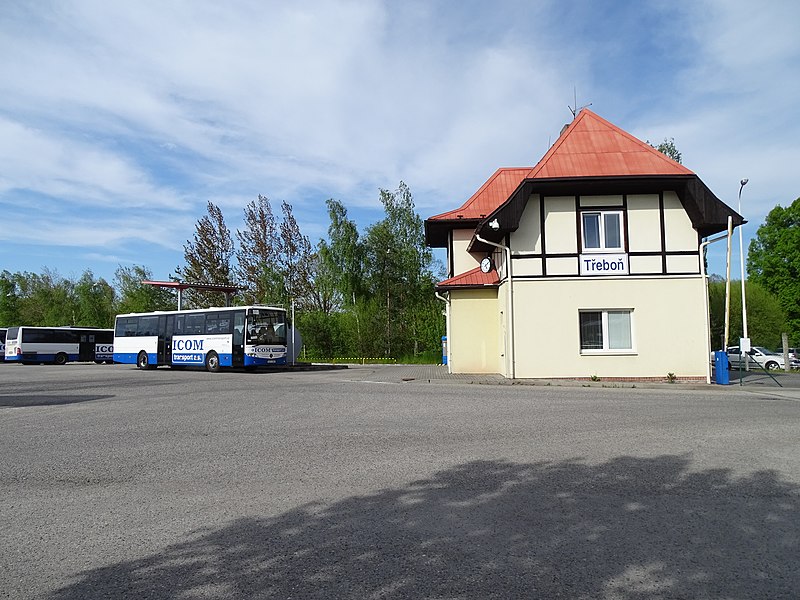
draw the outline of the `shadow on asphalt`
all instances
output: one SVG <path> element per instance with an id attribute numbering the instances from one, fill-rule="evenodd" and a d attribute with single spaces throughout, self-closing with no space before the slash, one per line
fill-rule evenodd
<path id="1" fill-rule="evenodd" d="M 70 396 L 60 395 L 13 395 L 9 396 L 0 396 L 0 408 L 26 407 L 39 406 L 65 405 L 106 399 L 116 397 L 113 395 L 74 395 Z"/>
<path id="2" fill-rule="evenodd" d="M 763 370 L 740 371 L 731 369 L 729 372 L 730 385 L 739 385 L 755 387 L 771 387 L 800 388 L 800 374 L 793 372 L 787 373 L 780 371 L 770 373 L 772 377 Z"/>
<path id="3" fill-rule="evenodd" d="M 763 471 L 737 478 L 725 469 L 691 472 L 689 456 L 663 456 L 649 459 L 621 457 L 599 465 L 588 465 L 579 460 L 526 464 L 490 460 L 463 464 L 398 488 L 327 504 L 307 504 L 273 518 L 241 518 L 222 528 L 197 531 L 192 537 L 149 556 L 80 573 L 75 582 L 50 596 L 55 599 L 114 598 L 482 598 L 541 597 L 646 599 L 653 598 L 797 598 L 800 594 L 800 573 L 795 566 L 800 544 L 799 486 L 781 481 L 775 471 Z"/>

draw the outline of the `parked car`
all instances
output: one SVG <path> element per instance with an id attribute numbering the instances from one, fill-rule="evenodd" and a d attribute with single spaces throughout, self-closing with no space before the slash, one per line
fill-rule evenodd
<path id="1" fill-rule="evenodd" d="M 800 356 L 797 348 L 788 348 L 787 351 L 788 356 L 790 365 L 790 368 L 797 369 L 795 368 L 800 368 Z M 783 349 L 780 348 L 775 351 L 775 353 L 783 357 Z"/>
<path id="2" fill-rule="evenodd" d="M 782 353 L 780 354 L 759 346 L 753 346 L 748 354 L 748 360 L 752 368 L 754 362 L 769 370 L 784 369 L 785 365 Z M 739 368 L 741 361 L 741 366 L 744 367 L 744 356 L 741 354 L 738 346 L 731 346 L 727 350 L 730 366 L 732 369 Z M 790 358 L 790 368 L 800 368 L 800 360 Z"/>

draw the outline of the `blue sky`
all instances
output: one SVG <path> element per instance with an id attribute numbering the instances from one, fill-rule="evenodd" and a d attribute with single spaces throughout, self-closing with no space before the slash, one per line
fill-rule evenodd
<path id="1" fill-rule="evenodd" d="M 684 162 L 722 199 L 735 208 L 741 178 L 750 178 L 742 193 L 746 244 L 771 208 L 800 197 L 800 110 L 797 105 L 800 89 L 800 4 L 788 1 L 757 3 L 731 0 L 612 2 L 566 1 L 366 2 L 165 1 L 109 2 L 102 0 L 43 1 L 3 0 L 0 27 L 0 269 L 41 272 L 44 266 L 75 277 L 87 268 L 110 281 L 118 265 L 146 264 L 157 278 L 167 278 L 183 260 L 183 246 L 210 199 L 221 207 L 231 230 L 241 227 L 242 208 L 259 194 L 292 204 L 302 231 L 314 242 L 327 233 L 326 198 L 341 200 L 362 229 L 382 217 L 378 190 L 408 183 L 423 218 L 459 206 L 500 166 L 534 166 L 569 119 L 573 98 L 637 137 L 655 142 L 674 137 Z M 713 245 L 709 270 L 724 273 L 724 244 Z M 738 249 L 735 245 L 733 273 L 738 273 Z"/>

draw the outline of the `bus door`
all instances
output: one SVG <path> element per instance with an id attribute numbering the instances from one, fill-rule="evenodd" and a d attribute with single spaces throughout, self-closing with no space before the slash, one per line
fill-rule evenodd
<path id="1" fill-rule="evenodd" d="M 244 366 L 244 338 L 245 316 L 245 312 L 240 310 L 234 313 L 234 323 L 232 339 L 232 366 Z"/>
<path id="2" fill-rule="evenodd" d="M 159 337 L 159 344 L 163 344 L 163 352 L 164 364 L 170 365 L 172 362 L 172 339 L 175 322 L 175 315 L 167 315 L 164 329 L 163 330 Z"/>
<path id="3" fill-rule="evenodd" d="M 78 361 L 85 362 L 90 362 L 95 360 L 95 334 L 81 334 L 79 344 Z"/>
<path id="4" fill-rule="evenodd" d="M 157 365 L 165 364 L 168 351 L 166 323 L 166 317 L 162 315 L 158 317 L 157 333 L 158 331 L 157 354 Z M 171 336 L 170 334 L 169 352 L 169 356 L 171 360 Z"/>

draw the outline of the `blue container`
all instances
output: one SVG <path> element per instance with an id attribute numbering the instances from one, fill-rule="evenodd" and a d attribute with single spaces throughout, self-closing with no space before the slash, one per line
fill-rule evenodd
<path id="1" fill-rule="evenodd" d="M 716 351 L 714 356 L 715 374 L 715 384 L 728 385 L 729 383 L 729 360 L 726 352 L 722 351 Z"/>
<path id="2" fill-rule="evenodd" d="M 447 336 L 442 336 L 441 340 L 442 342 L 442 364 L 447 366 L 448 362 L 448 355 L 447 340 Z"/>

